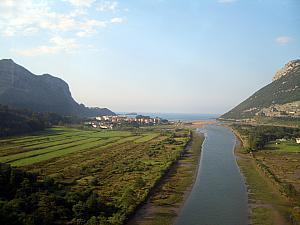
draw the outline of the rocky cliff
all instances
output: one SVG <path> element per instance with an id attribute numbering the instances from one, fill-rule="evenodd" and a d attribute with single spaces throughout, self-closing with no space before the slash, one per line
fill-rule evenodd
<path id="1" fill-rule="evenodd" d="M 283 68 L 278 71 L 277 72 L 273 78 L 273 81 L 277 80 L 284 76 L 288 75 L 292 73 L 296 73 L 299 72 L 300 68 L 300 60 L 294 60 L 289 62 L 288 62 Z"/>
<path id="2" fill-rule="evenodd" d="M 67 83 L 61 79 L 48 74 L 40 75 L 35 75 L 23 67 L 15 63 L 10 59 L 0 60 L 0 104 L 9 106 L 15 108 L 27 108 L 34 111 L 41 112 L 54 112 L 63 115 L 93 116 L 100 115 L 111 115 L 115 113 L 105 108 L 89 108 L 79 104 L 73 99 Z"/>

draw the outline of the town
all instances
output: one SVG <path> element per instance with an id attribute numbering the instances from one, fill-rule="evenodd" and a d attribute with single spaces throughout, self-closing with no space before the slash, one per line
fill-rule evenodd
<path id="1" fill-rule="evenodd" d="M 137 115 L 116 115 L 114 116 L 100 116 L 91 118 L 88 120 L 84 122 L 84 125 L 88 127 L 104 129 L 110 129 L 122 127 L 131 127 L 150 126 L 162 124 L 169 124 L 168 120 L 157 117 L 153 118 L 149 116 Z"/>

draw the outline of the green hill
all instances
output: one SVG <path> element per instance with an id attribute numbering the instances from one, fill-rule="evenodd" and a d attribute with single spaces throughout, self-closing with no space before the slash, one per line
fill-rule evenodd
<path id="1" fill-rule="evenodd" d="M 257 115 L 260 115 L 268 117 L 275 117 L 282 118 L 289 117 L 300 118 L 300 60 L 295 60 L 286 64 L 284 68 L 277 72 L 273 79 L 273 82 L 259 90 L 247 99 L 231 110 L 220 117 L 220 119 L 241 119 L 252 118 Z"/>

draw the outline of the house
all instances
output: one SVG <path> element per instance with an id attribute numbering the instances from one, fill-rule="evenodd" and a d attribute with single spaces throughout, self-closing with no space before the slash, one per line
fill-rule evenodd
<path id="1" fill-rule="evenodd" d="M 300 138 L 296 138 L 296 143 L 299 144 L 300 144 Z"/>
<path id="2" fill-rule="evenodd" d="M 282 139 L 276 139 L 276 141 L 282 142 L 286 142 L 288 140 L 284 138 L 280 138 Z"/>

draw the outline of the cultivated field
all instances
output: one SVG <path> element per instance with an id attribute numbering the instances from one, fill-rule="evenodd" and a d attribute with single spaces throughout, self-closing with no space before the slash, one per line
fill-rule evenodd
<path id="1" fill-rule="evenodd" d="M 112 224 L 119 224 L 142 202 L 146 199 L 150 191 L 170 167 L 181 155 L 189 139 L 189 130 L 185 129 L 176 129 L 173 127 L 141 128 L 137 130 L 129 131 L 99 130 L 80 130 L 61 127 L 57 127 L 32 135 L 4 139 L 0 140 L 0 162 L 9 164 L 33 172 L 38 173 L 41 178 L 47 176 L 64 185 L 70 186 L 73 191 L 80 192 L 88 189 L 97 192 L 101 197 L 105 204 L 111 205 L 115 209 L 109 220 L 115 220 L 120 221 Z"/>

